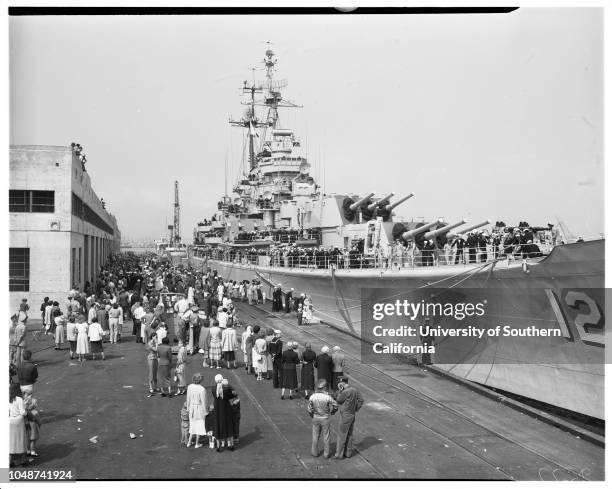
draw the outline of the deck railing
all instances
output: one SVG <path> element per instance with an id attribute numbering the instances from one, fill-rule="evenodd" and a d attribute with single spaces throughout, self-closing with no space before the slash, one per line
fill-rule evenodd
<path id="1" fill-rule="evenodd" d="M 540 247 L 540 253 L 526 252 L 521 251 L 520 247 L 515 247 L 508 253 L 488 247 L 486 251 L 482 249 L 476 249 L 472 254 L 465 248 L 462 254 L 452 250 L 434 250 L 430 252 L 404 253 L 402 255 L 382 256 L 352 253 L 328 256 L 263 254 L 247 254 L 230 250 L 207 252 L 196 252 L 195 256 L 246 265 L 250 265 L 300 269 L 397 269 L 421 267 L 436 267 L 453 265 L 485 263 L 505 259 L 512 261 L 536 257 L 547 253 L 551 250 Z"/>

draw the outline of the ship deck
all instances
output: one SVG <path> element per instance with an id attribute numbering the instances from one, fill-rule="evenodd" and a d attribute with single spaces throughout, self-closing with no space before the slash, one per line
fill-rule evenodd
<path id="1" fill-rule="evenodd" d="M 185 399 L 181 396 L 172 398 L 148 397 L 144 347 L 134 341 L 129 320 L 123 326 L 123 343 L 105 346 L 107 361 L 70 362 L 67 351 L 54 351 L 48 337 L 30 344 L 41 374 L 35 392 L 42 410 L 43 425 L 36 468 L 71 467 L 80 479 L 265 478 L 373 479 L 604 480 L 604 448 L 516 410 L 507 405 L 415 365 L 371 365 L 359 363 L 360 341 L 326 325 L 297 326 L 293 314 L 272 314 L 269 306 L 237 305 L 239 318 L 246 324 L 256 324 L 282 330 L 284 341 L 310 342 L 317 352 L 323 344 L 342 346 L 347 358 L 346 373 L 365 398 L 364 408 L 358 413 L 355 433 L 356 455 L 343 461 L 310 456 L 310 422 L 303 397 L 282 401 L 270 381 L 258 382 L 242 369 L 230 370 L 202 369 L 199 355 L 191 356 L 186 378 L 199 371 L 204 373 L 203 385 L 212 386 L 214 374 L 222 372 L 241 396 L 241 436 L 237 451 L 218 453 L 208 448 L 190 449 L 181 446 L 179 412 Z M 332 433 L 332 451 L 336 440 Z"/>

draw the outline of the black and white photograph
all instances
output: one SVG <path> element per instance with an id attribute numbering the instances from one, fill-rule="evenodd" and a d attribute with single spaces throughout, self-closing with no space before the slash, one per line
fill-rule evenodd
<path id="1" fill-rule="evenodd" d="M 0 483 L 146 484 L 153 481 L 206 481 L 221 486 L 235 482 L 294 481 L 300 485 L 375 480 L 435 481 L 465 485 L 466 481 L 605 482 L 606 356 L 605 212 L 604 83 L 608 8 L 602 4 L 574 5 L 306 6 L 140 5 L 42 5 L 26 1 L 7 6 L 7 75 L 8 212 L 4 234 L 8 250 L 9 408 Z"/>

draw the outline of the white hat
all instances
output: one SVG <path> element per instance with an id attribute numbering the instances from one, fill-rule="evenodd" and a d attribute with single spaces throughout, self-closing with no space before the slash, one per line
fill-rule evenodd
<path id="1" fill-rule="evenodd" d="M 214 379 L 216 383 L 221 383 L 224 379 L 222 375 L 221 374 L 217 374 Z"/>
<path id="2" fill-rule="evenodd" d="M 329 351 L 329 347 L 327 346 L 323 346 L 321 350 L 322 353 L 328 353 Z"/>
<path id="3" fill-rule="evenodd" d="M 334 346 L 333 349 L 334 352 L 340 351 L 342 349 L 338 346 Z"/>

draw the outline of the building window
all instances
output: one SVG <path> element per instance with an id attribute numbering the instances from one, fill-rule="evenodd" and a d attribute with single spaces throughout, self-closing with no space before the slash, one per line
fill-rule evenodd
<path id="1" fill-rule="evenodd" d="M 28 292 L 29 290 L 30 272 L 30 248 L 9 248 L 9 291 L 17 291 Z"/>
<path id="2" fill-rule="evenodd" d="M 9 190 L 9 212 L 45 213 L 55 213 L 54 196 L 54 191 L 30 190 Z"/>
<path id="3" fill-rule="evenodd" d="M 72 192 L 72 215 L 73 215 L 87 222 L 111 235 L 114 235 L 114 231 L 112 227 L 105 222 L 97 213 L 86 204 L 76 195 Z"/>

